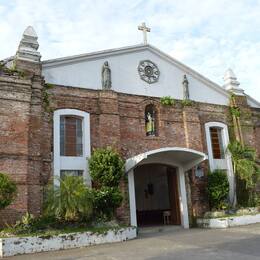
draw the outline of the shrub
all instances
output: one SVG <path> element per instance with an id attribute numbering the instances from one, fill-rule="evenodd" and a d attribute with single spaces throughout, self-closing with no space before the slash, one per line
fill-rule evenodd
<path id="1" fill-rule="evenodd" d="M 222 170 L 216 170 L 208 174 L 208 185 L 207 190 L 209 199 L 210 207 L 211 209 L 215 209 L 219 210 L 220 209 L 224 209 L 226 206 L 226 202 L 229 190 L 229 185 L 226 172 Z"/>
<path id="2" fill-rule="evenodd" d="M 173 98 L 169 96 L 165 96 L 165 97 L 160 98 L 160 103 L 165 106 L 173 106 L 175 102 Z"/>
<path id="3" fill-rule="evenodd" d="M 116 151 L 109 147 L 108 148 L 104 148 L 96 149 L 91 157 L 89 161 L 89 166 L 90 174 L 91 176 L 93 181 L 101 187 L 103 186 L 114 187 L 118 186 L 121 178 L 122 178 L 124 171 L 124 162 Z"/>
<path id="4" fill-rule="evenodd" d="M 0 210 L 3 209 L 9 205 L 13 202 L 16 196 L 17 192 L 17 188 L 15 183 L 10 178 L 10 177 L 2 173 L 0 173 Z"/>
<path id="5" fill-rule="evenodd" d="M 121 204 L 123 199 L 122 195 L 120 191 L 117 187 L 103 187 L 98 190 L 94 189 L 93 190 L 93 205 L 95 217 L 104 218 L 107 220 L 111 219 L 114 215 L 116 208 L 118 208 Z"/>
<path id="6" fill-rule="evenodd" d="M 183 107 L 192 106 L 193 105 L 193 101 L 188 99 L 185 99 L 181 101 L 181 103 Z"/>
<path id="7" fill-rule="evenodd" d="M 63 179 L 59 179 L 60 185 L 59 187 L 51 185 L 48 190 L 45 202 L 44 213 L 47 216 L 54 217 L 60 221 L 74 222 L 89 221 L 92 216 L 93 207 L 92 203 L 93 199 L 91 190 L 87 187 L 84 182 L 82 177 L 67 176 Z"/>

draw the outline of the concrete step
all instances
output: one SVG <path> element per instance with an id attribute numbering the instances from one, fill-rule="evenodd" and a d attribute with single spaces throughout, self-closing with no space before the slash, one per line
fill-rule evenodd
<path id="1" fill-rule="evenodd" d="M 138 234 L 142 235 L 143 234 L 162 233 L 160 232 L 172 232 L 177 231 L 182 229 L 182 226 L 178 225 L 164 225 L 162 226 L 155 226 L 143 227 L 139 227 L 138 230 Z"/>

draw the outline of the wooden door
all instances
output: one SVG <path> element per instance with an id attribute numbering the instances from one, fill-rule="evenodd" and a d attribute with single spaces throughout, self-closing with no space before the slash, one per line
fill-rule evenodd
<path id="1" fill-rule="evenodd" d="M 177 176 L 176 169 L 172 168 L 168 168 L 167 172 L 168 182 L 169 198 L 171 209 L 171 224 L 175 225 L 179 225 L 181 224 L 180 215 L 180 208 L 179 197 L 178 184 L 178 180 Z"/>

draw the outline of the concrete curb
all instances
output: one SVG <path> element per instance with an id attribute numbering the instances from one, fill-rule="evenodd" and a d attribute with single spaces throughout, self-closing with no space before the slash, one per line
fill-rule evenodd
<path id="1" fill-rule="evenodd" d="M 136 238 L 137 235 L 135 227 L 129 227 L 127 228 L 122 228 L 118 230 L 110 230 L 102 234 L 92 233 L 94 232 L 89 232 L 61 234 L 56 236 L 42 236 L 22 237 L 18 237 L 0 238 L 0 257 L 14 256 L 15 255 L 57 250 L 82 247 L 107 243 L 119 242 L 128 240 Z"/>
<path id="2" fill-rule="evenodd" d="M 199 227 L 206 228 L 227 228 L 231 227 L 247 225 L 251 224 L 260 223 L 260 214 L 255 214 L 257 215 L 247 215 L 230 217 L 214 218 L 207 219 L 201 218 L 197 219 L 197 224 Z"/>

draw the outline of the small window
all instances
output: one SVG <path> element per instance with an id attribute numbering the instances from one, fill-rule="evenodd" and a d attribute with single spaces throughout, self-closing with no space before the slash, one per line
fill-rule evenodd
<path id="1" fill-rule="evenodd" d="M 83 170 L 61 170 L 60 173 L 60 177 L 63 178 L 67 176 L 69 176 L 82 177 L 83 175 Z"/>
<path id="2" fill-rule="evenodd" d="M 60 119 L 60 155 L 63 156 L 82 156 L 83 152 L 82 133 L 82 119 L 77 117 L 69 116 L 61 116 Z"/>
<path id="3" fill-rule="evenodd" d="M 156 118 L 157 116 L 155 106 L 151 104 L 150 104 L 146 106 L 145 111 L 145 126 L 146 136 L 156 136 L 157 134 L 157 123 Z"/>
<path id="4" fill-rule="evenodd" d="M 210 133 L 212 148 L 213 158 L 216 159 L 224 159 L 225 157 L 223 144 L 222 135 L 222 128 L 218 127 L 210 127 Z"/>

